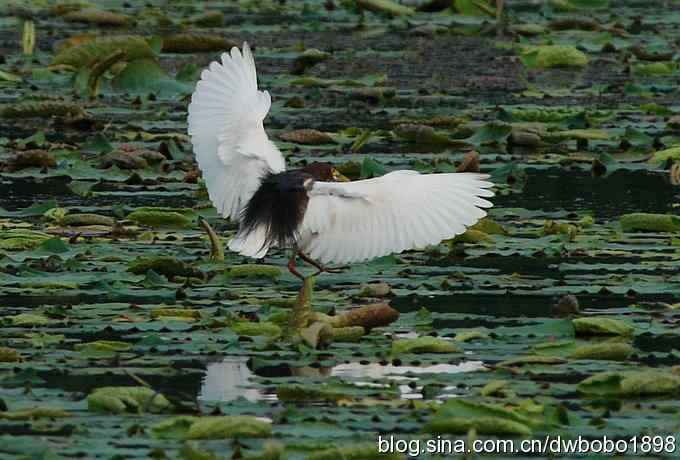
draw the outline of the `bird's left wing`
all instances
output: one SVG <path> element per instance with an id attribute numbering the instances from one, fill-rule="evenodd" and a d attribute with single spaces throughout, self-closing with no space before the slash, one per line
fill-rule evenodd
<path id="1" fill-rule="evenodd" d="M 220 214 L 233 220 L 239 220 L 241 211 L 260 184 L 261 177 L 268 172 L 280 172 L 286 168 L 282 154 L 269 139 L 263 127 L 263 121 L 270 109 L 271 99 L 268 91 L 258 91 L 254 59 L 248 44 L 244 43 L 242 52 L 236 47 L 221 56 L 221 62 L 213 62 L 202 73 L 188 109 L 188 129 L 198 164 L 203 174 L 210 198 Z"/>
<path id="2" fill-rule="evenodd" d="M 316 182 L 309 193 L 310 197 L 300 233 L 299 248 L 313 258 L 325 263 L 329 262 L 344 263 L 356 262 L 433 244 L 461 233 L 487 214 L 482 208 L 492 207 L 491 203 L 482 197 L 493 197 L 492 183 L 487 181 L 488 175 L 469 173 L 432 174 L 422 175 L 414 171 L 396 171 L 377 178 L 345 183 Z"/>

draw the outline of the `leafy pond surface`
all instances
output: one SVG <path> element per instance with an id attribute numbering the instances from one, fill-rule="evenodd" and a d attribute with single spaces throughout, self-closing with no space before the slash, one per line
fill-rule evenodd
<path id="1" fill-rule="evenodd" d="M 277 459 L 375 458 L 378 433 L 405 439 L 525 439 L 552 436 L 624 439 L 677 433 L 680 426 L 680 336 L 677 332 L 680 285 L 680 111 L 676 52 L 680 11 L 674 2 L 584 0 L 508 1 L 501 25 L 467 0 L 421 12 L 424 2 L 342 1 L 269 2 L 105 1 L 84 4 L 9 0 L 0 13 L 0 458 L 98 458 Z M 266 128 L 293 166 L 316 160 L 332 162 L 354 180 L 405 167 L 425 172 L 454 172 L 472 149 L 497 186 L 489 218 L 462 237 L 426 249 L 390 256 L 317 278 L 313 301 L 316 310 L 335 315 L 357 305 L 386 301 L 401 313 L 398 320 L 353 342 L 334 342 L 322 349 L 287 344 L 280 337 L 301 283 L 285 271 L 286 253 L 273 252 L 260 265 L 227 252 L 223 262 L 210 259 L 210 242 L 198 219 L 205 218 L 226 243 L 236 227 L 215 214 L 193 163 L 185 122 L 190 94 L 202 68 L 228 47 L 246 40 L 254 46 L 260 82 L 274 97 Z M 675 458 L 678 452 L 656 451 L 647 457 Z M 119 37 L 93 43 L 92 35 Z M 562 458 L 601 458 L 587 453 Z M 493 458 L 524 458 L 507 453 Z"/>

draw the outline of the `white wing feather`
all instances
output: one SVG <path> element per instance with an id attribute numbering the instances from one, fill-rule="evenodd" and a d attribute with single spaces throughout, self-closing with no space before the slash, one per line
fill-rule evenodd
<path id="1" fill-rule="evenodd" d="M 188 109 L 188 129 L 197 161 L 205 179 L 210 199 L 220 214 L 233 220 L 239 220 L 241 211 L 259 185 L 261 177 L 268 172 L 279 172 L 285 170 L 285 163 L 282 154 L 268 138 L 263 126 L 263 121 L 272 105 L 269 92 L 258 91 L 255 63 L 248 43 L 243 43 L 243 54 L 235 47 L 221 56 L 221 63 L 213 62 L 202 73 Z"/>
<path id="2" fill-rule="evenodd" d="M 487 189 L 494 185 L 486 180 L 487 175 L 468 173 L 434 174 L 422 175 L 414 171 L 396 171 L 378 178 L 346 183 L 316 182 L 310 193 L 310 198 L 301 229 L 299 248 L 313 258 L 323 263 L 333 262 L 340 263 L 356 262 L 433 244 L 461 233 L 487 214 L 482 208 L 492 207 L 491 203 L 481 197 L 493 197 L 493 192 Z"/>

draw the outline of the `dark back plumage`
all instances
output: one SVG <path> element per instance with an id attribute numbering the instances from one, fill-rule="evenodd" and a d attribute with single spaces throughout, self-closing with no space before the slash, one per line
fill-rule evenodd
<path id="1" fill-rule="evenodd" d="M 305 181 L 309 185 L 308 179 L 313 179 L 312 175 L 302 170 L 291 170 L 278 173 L 270 173 L 263 177 L 260 185 L 243 210 L 241 222 L 241 231 L 249 232 L 260 226 L 265 228 L 266 238 L 264 244 L 268 246 L 276 245 L 281 248 L 290 246 L 295 243 L 297 236 L 297 231 L 303 220 L 309 199 L 305 185 Z"/>

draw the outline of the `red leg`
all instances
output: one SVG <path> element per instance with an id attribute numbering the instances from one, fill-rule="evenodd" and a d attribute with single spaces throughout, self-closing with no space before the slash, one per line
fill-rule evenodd
<path id="1" fill-rule="evenodd" d="M 306 279 L 305 278 L 296 268 L 296 260 L 297 254 L 294 250 L 292 256 L 290 259 L 287 266 L 290 273 L 299 278 L 302 280 Z"/>

